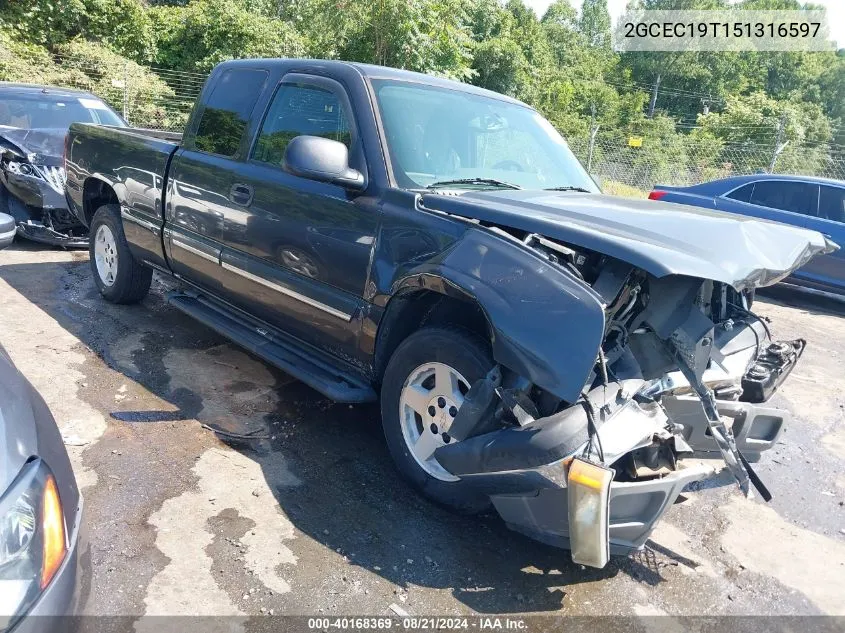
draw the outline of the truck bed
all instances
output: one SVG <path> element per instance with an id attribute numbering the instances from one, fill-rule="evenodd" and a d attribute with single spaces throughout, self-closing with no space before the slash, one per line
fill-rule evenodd
<path id="1" fill-rule="evenodd" d="M 67 192 L 71 210 L 84 224 L 88 225 L 101 202 L 92 190 L 92 184 L 110 188 L 117 196 L 127 238 L 141 259 L 162 266 L 166 265 L 161 238 L 164 221 L 165 195 L 167 183 L 167 171 L 170 160 L 180 146 L 181 134 L 136 128 L 122 128 L 81 123 L 73 123 L 70 128 L 66 142 Z"/>

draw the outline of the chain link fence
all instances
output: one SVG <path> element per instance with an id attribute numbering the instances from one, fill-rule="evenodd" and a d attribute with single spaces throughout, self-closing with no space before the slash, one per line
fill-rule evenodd
<path id="1" fill-rule="evenodd" d="M 207 75 L 196 73 L 176 71 L 161 68 L 140 66 L 131 62 L 125 62 L 119 65 L 106 65 L 92 64 L 88 60 L 76 58 L 60 58 L 62 67 L 76 72 L 69 73 L 69 81 L 62 81 L 60 85 L 87 90 L 103 98 L 132 126 L 178 132 L 182 132 L 191 110 L 201 91 Z"/>
<path id="2" fill-rule="evenodd" d="M 102 98 L 127 120 L 131 126 L 178 132 L 182 132 L 192 107 L 201 90 L 207 75 L 139 65 L 99 48 L 81 44 L 71 53 L 26 55 L 0 48 L 0 80 L 33 83 L 85 90 Z"/>
<path id="3" fill-rule="evenodd" d="M 645 197 L 656 184 L 684 186 L 731 176 L 766 172 L 816 176 L 845 180 L 845 148 L 832 145 L 819 145 L 787 146 L 776 152 L 774 146 L 747 144 L 739 145 L 727 143 L 705 147 L 698 145 L 693 137 L 669 147 L 645 137 L 639 147 L 630 147 L 628 138 L 615 139 L 596 139 L 591 143 L 589 139 L 569 139 L 570 147 L 592 174 L 600 179 L 604 189 L 611 193 Z"/>

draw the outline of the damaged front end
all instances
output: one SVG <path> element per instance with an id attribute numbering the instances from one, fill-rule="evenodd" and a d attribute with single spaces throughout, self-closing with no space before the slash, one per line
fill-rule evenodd
<path id="1" fill-rule="evenodd" d="M 610 553 L 622 554 L 643 546 L 657 523 L 686 485 L 714 474 L 714 467 L 689 458 L 720 455 L 746 496 L 754 487 L 766 501 L 771 496 L 749 465 L 774 444 L 789 419 L 789 413 L 764 404 L 792 370 L 804 350 L 804 340 L 773 341 L 765 323 L 749 310 L 743 294 L 725 283 L 678 275 L 658 277 L 623 262 L 534 235 L 522 235 L 496 227 L 488 227 L 526 245 L 587 283 L 604 300 L 604 337 L 593 369 L 578 400 L 568 403 L 500 366 L 472 386 L 449 431 L 457 441 L 437 449 L 434 456 L 445 469 L 487 494 L 509 527 L 544 542 L 571 549 L 575 562 L 602 567 Z M 606 486 L 601 483 L 602 468 L 613 470 Z M 578 475 L 573 488 L 572 463 L 578 464 Z M 577 336 L 577 332 L 567 332 L 562 322 L 561 336 Z M 593 468 L 593 476 L 583 476 L 584 468 Z"/>
<path id="2" fill-rule="evenodd" d="M 66 177 L 61 152 L 64 135 L 52 130 L 20 130 L 16 128 L 3 128 L 0 132 L 0 212 L 7 213 L 15 219 L 18 235 L 37 242 L 73 248 L 83 248 L 88 246 L 88 230 L 68 209 L 64 191 Z"/>

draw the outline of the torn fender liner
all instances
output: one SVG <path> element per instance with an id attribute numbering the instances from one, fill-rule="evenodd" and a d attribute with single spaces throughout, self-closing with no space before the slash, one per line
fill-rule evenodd
<path id="1" fill-rule="evenodd" d="M 18 223 L 18 234 L 32 241 L 55 246 L 61 246 L 71 248 L 86 248 L 89 243 L 89 238 L 86 231 L 80 231 L 83 235 L 74 235 L 70 233 L 62 233 L 44 225 L 31 221 Z"/>
<path id="2" fill-rule="evenodd" d="M 439 447 L 435 452 L 435 457 L 445 469 L 458 476 L 509 471 L 534 468 L 554 462 L 569 455 L 585 444 L 588 437 L 588 422 L 586 410 L 581 406 L 573 406 L 550 416 L 536 420 L 525 426 L 506 428 L 470 438 L 460 442 Z M 588 397 L 596 410 L 596 424 L 600 428 L 603 419 L 619 410 L 631 401 L 630 397 L 643 383 L 637 380 L 597 387 L 588 393 Z"/>
<path id="3" fill-rule="evenodd" d="M 483 378 L 475 382 L 467 393 L 461 406 L 449 429 L 450 436 L 460 442 L 470 436 L 478 435 L 481 431 L 480 429 L 485 423 L 489 424 L 496 404 L 496 390 L 501 383 L 501 371 L 498 364 Z"/>
<path id="4" fill-rule="evenodd" d="M 774 284 L 818 254 L 834 252 L 838 246 L 818 232 L 758 219 L 671 203 L 620 198 L 606 195 L 522 190 L 502 191 L 468 192 L 458 196 L 427 194 L 421 199 L 427 208 L 541 235 L 610 256 L 640 268 L 659 278 L 671 275 L 680 275 L 723 282 L 740 291 Z"/>

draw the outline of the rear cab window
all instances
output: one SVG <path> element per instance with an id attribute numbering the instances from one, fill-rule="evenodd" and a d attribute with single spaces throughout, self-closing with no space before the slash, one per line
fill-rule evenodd
<path id="1" fill-rule="evenodd" d="M 194 139 L 194 148 L 199 151 L 231 158 L 237 154 L 244 138 L 252 111 L 262 92 L 268 74 L 265 70 L 242 68 L 233 68 L 223 72 L 217 80 L 203 108 Z"/>

